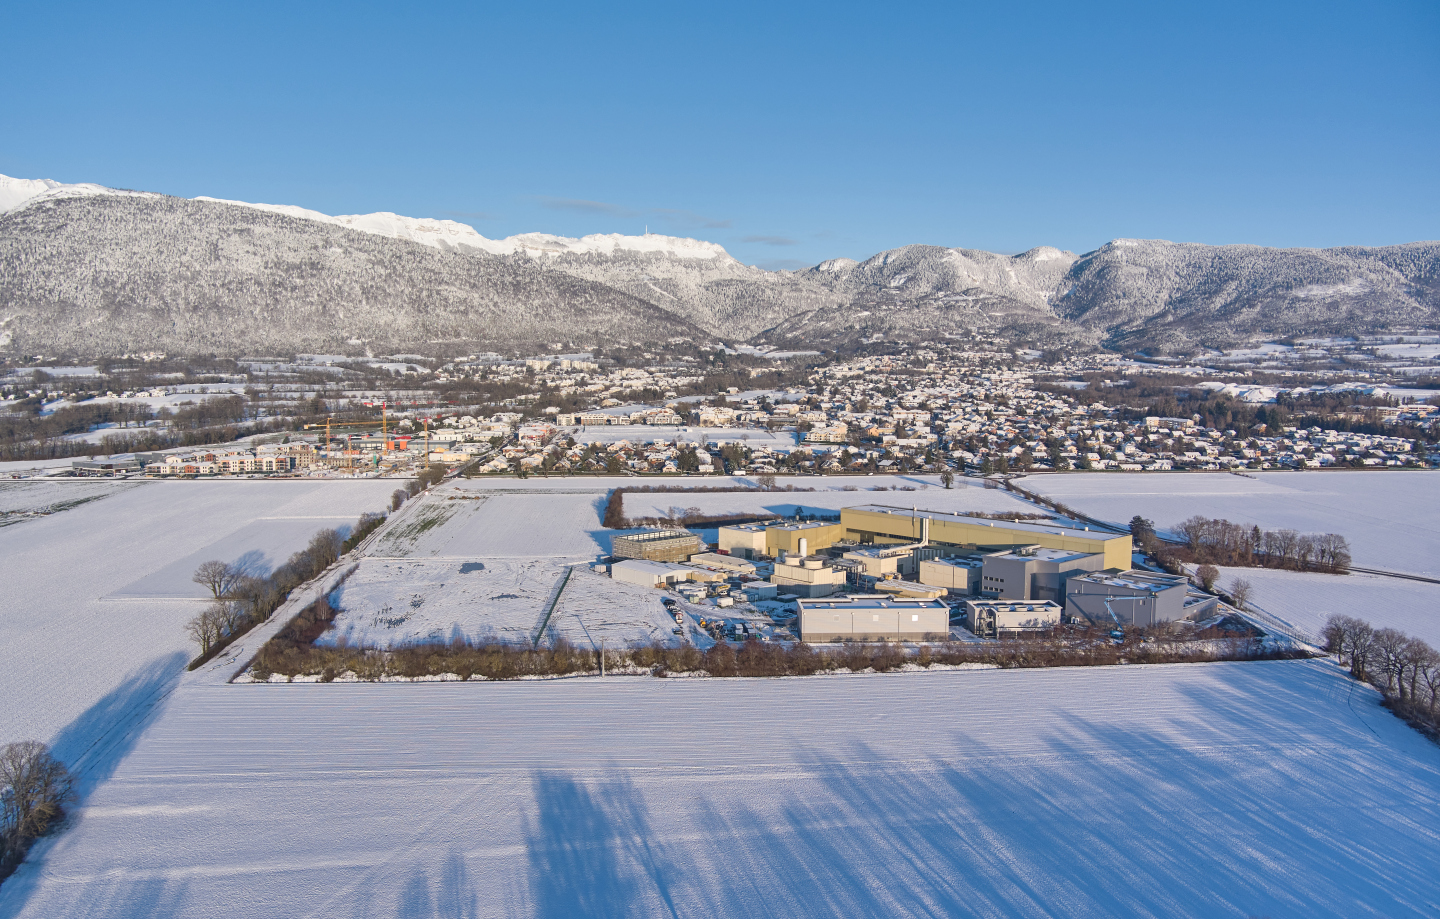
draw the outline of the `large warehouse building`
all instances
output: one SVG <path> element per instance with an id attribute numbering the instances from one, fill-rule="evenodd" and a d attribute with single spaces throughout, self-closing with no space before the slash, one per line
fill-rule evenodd
<path id="1" fill-rule="evenodd" d="M 863 544 L 927 543 L 931 546 L 996 551 L 1018 547 L 1033 546 L 1084 555 L 1098 554 L 1104 556 L 1097 568 L 1128 570 L 1131 566 L 1132 541 L 1128 534 L 1119 535 L 1086 529 L 1076 529 L 1055 524 L 1004 521 L 943 512 L 876 505 L 862 505 L 841 510 L 841 522 L 847 539 Z"/>

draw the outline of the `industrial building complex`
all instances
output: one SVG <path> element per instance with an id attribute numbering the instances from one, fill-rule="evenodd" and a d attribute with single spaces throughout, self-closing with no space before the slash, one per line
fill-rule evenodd
<path id="1" fill-rule="evenodd" d="M 1215 611 L 1215 598 L 1192 592 L 1185 577 L 1131 569 L 1131 536 L 1049 521 L 1011 521 L 922 509 L 865 504 L 841 509 L 838 519 L 738 524 L 718 527 L 713 548 L 687 529 L 663 529 L 615 537 L 609 571 L 613 578 L 650 587 L 671 589 L 687 599 L 722 607 L 776 601 L 793 610 L 792 637 L 811 642 L 899 640 L 930 641 L 950 638 L 952 628 L 964 628 L 980 639 L 1045 634 L 1065 621 L 1087 621 L 1109 628 L 1144 627 Z"/>

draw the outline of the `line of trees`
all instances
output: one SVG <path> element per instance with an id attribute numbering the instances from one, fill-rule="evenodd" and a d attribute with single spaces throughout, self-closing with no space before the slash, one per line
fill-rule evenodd
<path id="1" fill-rule="evenodd" d="M 0 749 L 0 881 L 12 873 L 23 859 L 34 841 L 44 835 L 64 816 L 65 808 L 73 798 L 73 780 L 67 768 L 52 756 L 47 745 L 36 741 L 23 741 L 9 744 Z"/>
<path id="2" fill-rule="evenodd" d="M 204 562 L 197 568 L 192 580 L 212 592 L 213 601 L 186 624 L 186 634 L 199 646 L 199 654 L 188 667 L 193 670 L 207 662 L 236 639 L 267 619 L 288 597 L 295 588 L 317 576 L 382 524 L 386 518 L 380 513 L 366 513 L 361 516 L 347 538 L 337 529 L 323 529 L 314 534 L 309 543 L 268 575 L 260 575 L 239 564 L 229 564 L 216 560 Z"/>
<path id="3" fill-rule="evenodd" d="M 719 677 L 802 676 L 847 669 L 853 672 L 897 670 L 908 663 L 919 666 L 977 664 L 1014 668 L 1272 659 L 1309 656 L 1303 652 L 1267 646 L 1260 638 L 1238 637 L 1199 641 L 1145 641 L 1138 632 L 1119 645 L 1112 643 L 1104 630 L 1095 630 L 1088 640 L 1074 632 L 1053 638 L 974 643 L 953 642 L 910 648 L 897 644 L 856 644 L 818 648 L 803 643 L 785 644 L 750 641 L 738 646 L 722 642 L 708 650 L 654 644 L 604 649 L 606 671 L 665 676 L 671 673 L 702 673 Z M 420 644 L 388 650 L 344 645 L 318 646 L 312 644 L 339 612 L 324 601 L 317 601 L 282 634 L 262 648 L 251 669 L 252 678 L 312 676 L 328 682 L 344 675 L 369 682 L 389 677 L 415 678 L 453 675 L 465 680 L 477 678 L 499 680 L 600 672 L 599 652 L 558 639 L 539 646 L 457 641 L 446 644 Z"/>
<path id="4" fill-rule="evenodd" d="M 0 460 L 35 460 L 153 450 L 231 441 L 243 436 L 289 430 L 291 423 L 283 419 L 246 419 L 245 398 L 236 396 L 201 400 L 196 405 L 152 411 L 147 406 L 123 402 L 81 402 L 59 407 L 50 415 L 39 414 L 43 399 L 26 399 L 0 417 Z M 116 433 L 105 435 L 98 444 L 68 437 L 88 432 L 101 424 L 117 424 Z M 162 422 L 148 427 L 151 421 Z"/>
<path id="5" fill-rule="evenodd" d="M 1367 621 L 1344 615 L 1330 616 L 1323 631 L 1326 649 L 1337 656 L 1355 679 L 1370 683 L 1383 693 L 1387 706 L 1432 739 L 1440 743 L 1440 653 L 1426 642 L 1393 628 L 1375 628 Z"/>
<path id="6" fill-rule="evenodd" d="M 1186 547 L 1191 555 L 1189 561 L 1233 567 L 1260 567 L 1347 574 L 1352 563 L 1348 541 L 1339 534 L 1303 534 L 1291 529 L 1266 530 L 1254 525 L 1248 527 L 1224 519 L 1210 518 L 1196 515 L 1177 526 L 1177 531 L 1186 541 Z"/>

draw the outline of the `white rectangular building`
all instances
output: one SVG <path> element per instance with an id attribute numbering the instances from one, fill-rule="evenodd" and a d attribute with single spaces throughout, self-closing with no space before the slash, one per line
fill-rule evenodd
<path id="1" fill-rule="evenodd" d="M 681 564 L 635 559 L 628 559 L 613 563 L 610 572 L 612 579 L 648 587 L 663 587 L 689 580 L 696 570 Z"/>

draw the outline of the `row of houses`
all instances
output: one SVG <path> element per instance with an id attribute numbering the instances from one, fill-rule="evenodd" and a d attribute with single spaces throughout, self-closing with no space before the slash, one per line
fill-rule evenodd
<path id="1" fill-rule="evenodd" d="M 310 444 L 262 445 L 254 451 L 199 451 L 181 454 L 170 454 L 145 464 L 144 471 L 147 476 L 194 476 L 266 473 L 283 473 L 307 469 L 316 464 L 318 454 Z"/>

